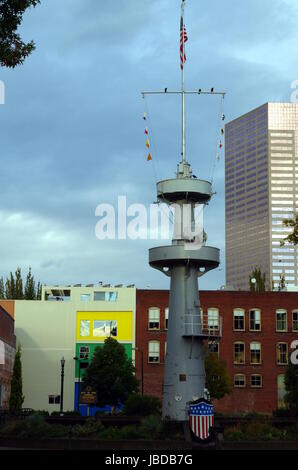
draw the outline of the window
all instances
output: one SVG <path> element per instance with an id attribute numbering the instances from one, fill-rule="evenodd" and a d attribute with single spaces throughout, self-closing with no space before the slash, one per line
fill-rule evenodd
<path id="1" fill-rule="evenodd" d="M 148 362 L 151 363 L 159 363 L 160 361 L 160 345 L 159 341 L 150 341 L 148 345 Z"/>
<path id="2" fill-rule="evenodd" d="M 276 313 L 276 331 L 281 332 L 287 331 L 287 312 L 284 310 L 277 310 Z"/>
<path id="3" fill-rule="evenodd" d="M 80 323 L 80 336 L 83 337 L 89 337 L 90 335 L 90 321 L 88 320 L 81 320 Z"/>
<path id="4" fill-rule="evenodd" d="M 261 364 L 261 344 L 258 342 L 253 342 L 251 343 L 250 344 L 250 360 L 251 364 Z"/>
<path id="5" fill-rule="evenodd" d="M 95 291 L 94 294 L 94 301 L 116 301 L 118 293 L 115 291 Z"/>
<path id="6" fill-rule="evenodd" d="M 49 402 L 48 400 L 49 404 L 60 404 L 60 395 L 49 395 Z"/>
<path id="7" fill-rule="evenodd" d="M 160 328 L 160 312 L 159 308 L 150 308 L 149 311 L 149 330 L 159 330 Z"/>
<path id="8" fill-rule="evenodd" d="M 278 343 L 277 346 L 277 364 L 282 365 L 287 365 L 288 361 L 288 347 L 287 343 Z"/>
<path id="9" fill-rule="evenodd" d="M 97 320 L 93 321 L 93 336 L 96 337 L 106 337 L 117 336 L 117 321 L 113 320 Z"/>
<path id="10" fill-rule="evenodd" d="M 215 341 L 208 341 L 208 349 L 210 353 L 214 353 L 218 355 L 219 355 L 219 343 Z"/>
<path id="11" fill-rule="evenodd" d="M 244 331 L 245 329 L 245 311 L 242 309 L 234 309 L 234 330 L 239 331 Z"/>
<path id="12" fill-rule="evenodd" d="M 298 310 L 292 312 L 292 331 L 297 332 L 298 330 Z"/>
<path id="13" fill-rule="evenodd" d="M 234 345 L 234 363 L 237 364 L 244 364 L 245 362 L 245 344 L 242 342 L 235 342 Z"/>
<path id="14" fill-rule="evenodd" d="M 168 322 L 169 308 L 166 308 L 165 311 L 165 328 L 167 331 L 168 327 Z"/>
<path id="15" fill-rule="evenodd" d="M 82 346 L 81 345 L 80 350 L 79 356 L 80 360 L 87 360 L 89 359 L 90 349 L 90 348 L 86 346 Z"/>
<path id="16" fill-rule="evenodd" d="M 258 374 L 253 374 L 255 375 L 251 375 L 251 387 L 255 388 L 259 388 L 262 387 L 262 376 Z"/>
<path id="17" fill-rule="evenodd" d="M 260 331 L 261 329 L 261 313 L 259 309 L 249 310 L 249 327 L 250 331 Z"/>
<path id="18" fill-rule="evenodd" d="M 81 294 L 80 297 L 80 301 L 90 301 L 90 294 Z"/>
<path id="19" fill-rule="evenodd" d="M 246 383 L 246 379 L 244 374 L 235 374 L 234 377 L 234 387 L 237 388 L 241 388 L 245 387 Z"/>
<path id="20" fill-rule="evenodd" d="M 217 308 L 208 308 L 207 312 L 208 318 L 208 330 L 214 330 L 218 329 L 219 325 L 219 312 Z"/>

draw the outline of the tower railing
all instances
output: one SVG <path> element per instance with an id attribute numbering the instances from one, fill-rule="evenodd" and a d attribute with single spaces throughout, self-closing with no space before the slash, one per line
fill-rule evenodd
<path id="1" fill-rule="evenodd" d="M 184 336 L 196 336 L 208 338 L 218 338 L 222 336 L 222 317 L 219 316 L 215 318 L 208 316 L 208 313 L 202 313 L 200 314 L 188 314 L 184 316 Z"/>

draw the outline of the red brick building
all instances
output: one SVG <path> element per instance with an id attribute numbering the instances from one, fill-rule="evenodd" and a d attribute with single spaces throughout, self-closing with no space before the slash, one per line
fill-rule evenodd
<path id="1" fill-rule="evenodd" d="M 231 413 L 252 411 L 270 413 L 283 403 L 285 370 L 291 351 L 291 343 L 298 338 L 298 292 L 268 292 L 256 294 L 240 291 L 222 291 L 200 291 L 201 310 L 210 317 L 210 327 L 222 320 L 222 337 L 218 345 L 209 344 L 226 363 L 232 386 L 232 393 L 215 403 L 215 409 L 219 412 Z M 166 346 L 169 291 L 163 290 L 137 290 L 136 319 L 136 360 L 137 376 L 143 383 L 144 393 L 162 397 L 162 387 Z"/>
<path id="2" fill-rule="evenodd" d="M 0 306 L 0 409 L 6 409 L 8 406 L 10 391 L 10 387 L 13 364 L 16 346 L 16 338 L 14 334 L 14 320 L 11 315 L 8 314 L 4 308 Z"/>

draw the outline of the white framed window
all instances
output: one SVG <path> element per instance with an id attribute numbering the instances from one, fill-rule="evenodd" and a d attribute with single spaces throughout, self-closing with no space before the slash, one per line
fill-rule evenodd
<path id="1" fill-rule="evenodd" d="M 251 364 L 261 364 L 261 344 L 258 342 L 251 342 L 250 345 L 250 360 Z"/>
<path id="2" fill-rule="evenodd" d="M 258 309 L 251 309 L 249 312 L 249 327 L 250 331 L 261 331 L 261 311 Z"/>
<path id="3" fill-rule="evenodd" d="M 209 308 L 207 309 L 208 325 L 208 329 L 210 330 L 214 329 L 218 329 L 219 325 L 219 312 L 218 308 Z"/>
<path id="4" fill-rule="evenodd" d="M 262 386 L 262 375 L 258 374 L 255 374 L 251 375 L 251 387 L 254 388 L 261 388 Z"/>
<path id="5" fill-rule="evenodd" d="M 148 346 L 148 362 L 151 363 L 159 363 L 160 361 L 160 343 L 161 342 L 153 340 L 155 341 L 149 341 Z"/>
<path id="6" fill-rule="evenodd" d="M 160 328 L 160 309 L 155 307 L 150 307 L 148 313 L 148 329 L 151 330 L 159 330 Z"/>
<path id="7" fill-rule="evenodd" d="M 277 343 L 276 352 L 277 350 L 277 364 L 280 365 L 287 365 L 288 363 L 288 344 L 286 343 L 281 342 Z"/>
<path id="8" fill-rule="evenodd" d="M 234 363 L 237 364 L 244 364 L 245 362 L 245 343 L 240 341 L 234 343 Z"/>
<path id="9" fill-rule="evenodd" d="M 292 313 L 292 331 L 294 332 L 298 332 L 298 310 L 294 310 Z"/>
<path id="10" fill-rule="evenodd" d="M 237 388 L 244 388 L 246 385 L 246 378 L 245 374 L 235 374 L 234 377 L 234 387 Z"/>
<path id="11" fill-rule="evenodd" d="M 245 313 L 244 309 L 235 308 L 233 312 L 233 317 L 234 331 L 245 331 Z"/>
<path id="12" fill-rule="evenodd" d="M 80 360 L 87 360 L 89 359 L 90 351 L 90 347 L 86 346 L 81 346 L 79 352 L 79 356 Z"/>
<path id="13" fill-rule="evenodd" d="M 276 331 L 279 332 L 286 332 L 287 330 L 287 312 L 286 310 L 278 309 L 280 310 L 276 310 Z"/>

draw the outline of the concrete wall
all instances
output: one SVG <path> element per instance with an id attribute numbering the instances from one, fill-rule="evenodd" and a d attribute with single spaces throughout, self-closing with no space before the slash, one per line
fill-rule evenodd
<path id="1" fill-rule="evenodd" d="M 17 342 L 22 345 L 23 389 L 25 399 L 23 407 L 53 411 L 59 411 L 60 405 L 49 404 L 49 395 L 60 395 L 61 373 L 61 366 L 60 361 L 63 355 L 65 359 L 64 401 L 63 407 L 65 411 L 74 409 L 75 374 L 76 336 L 77 312 L 132 312 L 132 338 L 130 342 L 133 349 L 135 345 L 135 328 L 136 290 L 132 288 L 117 288 L 112 289 L 100 288 L 88 289 L 83 288 L 73 288 L 75 293 L 69 301 L 35 301 L 21 300 L 15 301 L 15 331 Z M 112 302 L 102 301 L 80 301 L 80 293 L 93 292 L 94 290 L 99 291 L 113 290 L 118 292 L 117 300 Z"/>

